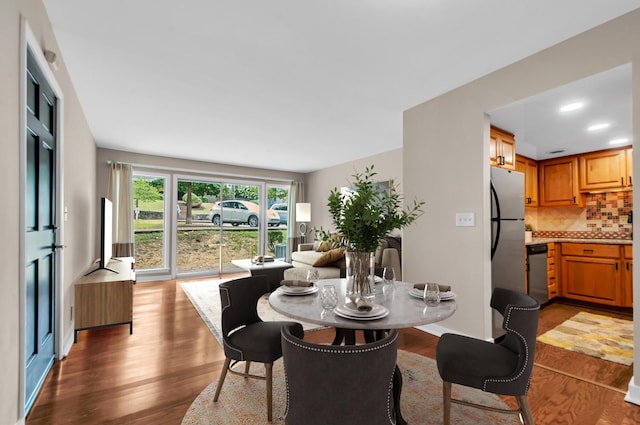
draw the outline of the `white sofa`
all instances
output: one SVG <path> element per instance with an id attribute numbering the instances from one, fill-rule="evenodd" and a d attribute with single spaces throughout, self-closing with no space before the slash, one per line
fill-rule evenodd
<path id="1" fill-rule="evenodd" d="M 290 279 L 305 280 L 309 269 L 313 269 L 318 270 L 320 279 L 340 278 L 340 266 L 333 265 L 318 267 L 313 266 L 315 262 L 326 253 L 316 251 L 317 243 L 306 243 L 298 245 L 298 250 L 291 253 L 291 263 L 294 267 L 284 270 L 284 279 Z M 395 248 L 388 247 L 389 243 L 385 240 L 380 245 L 376 252 L 376 264 L 380 267 L 385 267 L 390 266 L 394 268 L 396 280 L 402 280 L 402 274 L 399 251 Z"/>

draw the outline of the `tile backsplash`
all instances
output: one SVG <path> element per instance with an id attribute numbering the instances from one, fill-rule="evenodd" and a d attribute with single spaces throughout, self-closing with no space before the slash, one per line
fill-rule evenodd
<path id="1" fill-rule="evenodd" d="M 525 208 L 525 222 L 532 225 L 535 232 L 570 232 L 572 237 L 583 238 L 602 238 L 631 239 L 633 225 L 627 222 L 628 214 L 633 208 L 632 191 L 612 192 L 586 194 L 586 204 L 585 208 L 567 207 L 551 207 Z"/>

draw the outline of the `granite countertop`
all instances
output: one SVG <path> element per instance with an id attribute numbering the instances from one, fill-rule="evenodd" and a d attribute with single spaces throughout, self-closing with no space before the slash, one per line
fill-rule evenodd
<path id="1" fill-rule="evenodd" d="M 600 238 L 596 239 L 576 238 L 561 237 L 553 238 L 538 238 L 534 237 L 531 242 L 526 242 L 525 246 L 526 245 L 538 244 L 555 242 L 556 243 L 585 243 L 608 244 L 631 245 L 633 244 L 633 240 L 629 239 L 606 239 Z"/>

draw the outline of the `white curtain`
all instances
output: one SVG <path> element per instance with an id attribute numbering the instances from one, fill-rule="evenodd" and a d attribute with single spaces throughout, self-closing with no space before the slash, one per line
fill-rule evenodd
<path id="1" fill-rule="evenodd" d="M 135 257 L 134 246 L 134 226 L 133 219 L 134 215 L 133 200 L 133 189 L 132 168 L 130 164 L 116 163 L 111 163 L 107 193 L 107 198 L 113 203 L 113 257 Z"/>

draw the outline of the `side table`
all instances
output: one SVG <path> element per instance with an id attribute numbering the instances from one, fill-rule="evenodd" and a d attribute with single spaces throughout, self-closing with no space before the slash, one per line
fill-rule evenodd
<path id="1" fill-rule="evenodd" d="M 280 260 L 275 260 L 270 262 L 266 262 L 262 264 L 256 264 L 252 263 L 251 259 L 241 259 L 237 260 L 232 260 L 232 264 L 242 269 L 250 272 L 252 276 L 265 275 L 269 285 L 269 290 L 272 291 L 278 288 L 284 276 L 284 270 L 293 267 L 291 264 Z"/>

